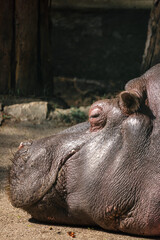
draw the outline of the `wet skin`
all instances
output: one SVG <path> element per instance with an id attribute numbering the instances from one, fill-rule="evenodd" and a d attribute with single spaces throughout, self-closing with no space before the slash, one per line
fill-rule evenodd
<path id="1" fill-rule="evenodd" d="M 90 108 L 88 121 L 77 125 L 50 137 L 31 142 L 21 143 L 19 149 L 15 155 L 10 172 L 10 190 L 9 194 L 13 206 L 21 208 L 28 212 L 36 219 L 40 221 L 63 224 L 92 225 L 97 225 L 107 230 L 120 231 L 131 234 L 152 236 L 160 234 L 160 149 L 159 145 L 160 129 L 160 63 L 152 68 L 140 77 L 129 81 L 125 87 L 125 91 L 121 92 L 116 98 L 103 100 L 94 103 Z"/>

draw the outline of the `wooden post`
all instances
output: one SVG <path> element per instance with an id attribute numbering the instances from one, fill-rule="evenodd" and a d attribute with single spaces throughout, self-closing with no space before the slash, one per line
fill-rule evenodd
<path id="1" fill-rule="evenodd" d="M 142 72 L 144 72 L 152 66 L 158 63 L 160 63 L 160 0 L 155 0 L 153 8 L 151 12 L 149 21 L 148 26 L 148 30 L 146 44 L 144 53 L 143 58 L 142 65 L 141 70 L 142 68 Z"/>
<path id="2" fill-rule="evenodd" d="M 1 0 L 0 3 L 0 93 L 3 94 L 4 94 L 8 93 L 11 83 L 11 68 L 12 70 L 11 63 L 12 65 L 11 59 L 12 53 L 13 33 L 13 17 L 14 11 L 13 13 L 14 5 L 14 1 L 12 0 Z"/>
<path id="3" fill-rule="evenodd" d="M 16 22 L 15 31 L 15 42 L 16 68 L 15 73 L 16 89 L 18 94 L 25 95 L 34 95 L 38 94 L 39 89 L 38 78 L 38 45 L 37 47 L 38 41 L 38 18 L 39 0 L 15 0 L 15 24 Z"/>
<path id="4" fill-rule="evenodd" d="M 50 57 L 51 49 L 51 45 L 49 32 L 50 28 L 49 23 L 49 11 L 51 6 L 49 6 L 50 2 L 50 0 L 40 0 L 39 19 L 39 65 L 39 79 L 41 79 L 41 83 L 43 87 L 43 91 L 42 93 L 43 95 L 52 96 L 53 94 L 53 75 L 51 63 L 51 55 Z"/>

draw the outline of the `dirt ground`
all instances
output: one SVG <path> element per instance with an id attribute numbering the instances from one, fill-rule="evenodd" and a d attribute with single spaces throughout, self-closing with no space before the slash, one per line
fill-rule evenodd
<path id="1" fill-rule="evenodd" d="M 39 125 L 35 125 L 31 123 L 17 123 L 9 122 L 3 124 L 0 128 L 0 240 L 41 240 L 43 239 L 48 240 L 63 240 L 61 239 L 68 240 L 73 238 L 69 234 L 69 232 L 74 232 L 75 236 L 75 239 L 82 240 L 89 240 L 93 239 L 100 240 L 137 240 L 144 239 L 144 238 L 105 232 L 101 229 L 94 229 L 90 227 L 86 228 L 69 226 L 62 226 L 42 224 L 31 219 L 30 215 L 19 209 L 14 208 L 10 203 L 6 192 L 7 182 L 8 168 L 11 164 L 10 159 L 12 155 L 16 150 L 20 142 L 29 139 L 34 139 L 47 136 L 57 132 L 65 128 L 57 128 L 49 122 Z"/>

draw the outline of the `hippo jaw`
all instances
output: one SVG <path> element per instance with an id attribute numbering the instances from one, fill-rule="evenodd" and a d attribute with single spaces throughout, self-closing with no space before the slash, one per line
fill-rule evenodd
<path id="1" fill-rule="evenodd" d="M 60 142 L 57 144 L 59 135 L 50 137 L 44 141 L 44 139 L 33 142 L 23 143 L 19 146 L 23 145 L 15 155 L 12 166 L 10 171 L 9 180 L 9 187 L 10 185 L 9 194 L 12 205 L 19 208 L 23 208 L 27 206 L 31 206 L 42 198 L 47 192 L 56 182 L 58 174 L 64 164 L 83 147 L 84 143 L 84 139 L 82 137 L 81 141 L 74 142 L 74 135 L 72 140 L 66 146 L 66 147 L 59 152 L 54 151 L 54 148 L 58 145 L 60 145 Z M 64 136 L 65 139 L 65 133 Z"/>

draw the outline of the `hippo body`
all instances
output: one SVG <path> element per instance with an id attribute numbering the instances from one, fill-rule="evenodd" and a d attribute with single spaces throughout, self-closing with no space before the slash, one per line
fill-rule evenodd
<path id="1" fill-rule="evenodd" d="M 119 94 L 116 98 L 112 99 L 101 100 L 93 104 L 90 109 L 88 122 L 82 123 L 72 127 L 56 135 L 31 142 L 22 143 L 20 148 L 15 155 L 10 172 L 10 195 L 11 203 L 16 207 L 21 208 L 31 214 L 31 216 L 40 221 L 62 224 L 87 225 L 94 225 L 99 226 L 106 230 L 119 231 L 131 234 L 150 236 L 160 235 L 160 149 L 159 145 L 160 129 L 160 64 L 153 67 L 140 77 L 132 80 L 127 83 L 125 90 Z"/>

